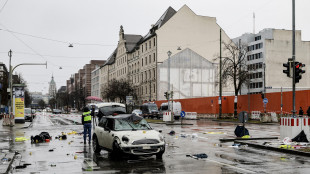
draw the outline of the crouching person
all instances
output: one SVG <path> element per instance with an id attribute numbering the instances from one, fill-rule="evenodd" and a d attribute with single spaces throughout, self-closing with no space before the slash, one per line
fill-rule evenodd
<path id="1" fill-rule="evenodd" d="M 84 144 L 86 144 L 87 135 L 87 133 L 89 138 L 88 141 L 89 145 L 91 142 L 91 127 L 92 129 L 91 122 L 91 113 L 88 107 L 84 107 L 83 110 L 82 118 L 82 122 L 84 129 Z"/>

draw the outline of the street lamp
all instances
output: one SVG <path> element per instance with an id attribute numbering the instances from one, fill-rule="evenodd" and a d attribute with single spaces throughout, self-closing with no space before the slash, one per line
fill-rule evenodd
<path id="1" fill-rule="evenodd" d="M 167 52 L 168 58 L 168 93 L 167 91 L 168 95 L 168 110 L 171 114 L 171 121 L 173 121 L 173 113 L 172 115 L 171 110 L 169 102 L 171 93 L 170 90 L 170 60 L 171 62 L 170 57 L 172 53 L 170 50 Z"/>
<path id="2" fill-rule="evenodd" d="M 17 68 L 18 66 L 25 65 L 46 65 L 46 69 L 47 67 L 47 62 L 45 63 L 24 63 L 16 65 L 13 69 L 11 65 L 12 52 L 11 49 L 8 53 L 9 59 L 10 57 L 9 63 L 10 69 L 9 67 L 10 71 L 9 81 L 10 95 L 10 108 L 9 112 L 10 110 L 9 116 L 10 114 L 10 119 L 12 119 L 13 107 L 13 82 L 12 75 L 16 67 Z"/>

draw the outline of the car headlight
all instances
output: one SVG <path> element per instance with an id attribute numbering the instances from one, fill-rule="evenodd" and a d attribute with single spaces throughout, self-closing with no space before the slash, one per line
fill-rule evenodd
<path id="1" fill-rule="evenodd" d="M 160 133 L 159 136 L 160 141 L 164 141 L 164 139 L 162 135 Z"/>
<path id="2" fill-rule="evenodd" d="M 124 137 L 123 135 L 122 140 L 126 145 L 129 141 L 129 138 L 125 136 Z"/>

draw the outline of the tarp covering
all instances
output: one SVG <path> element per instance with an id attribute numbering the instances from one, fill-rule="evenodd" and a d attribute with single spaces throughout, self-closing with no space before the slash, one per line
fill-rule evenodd
<path id="1" fill-rule="evenodd" d="M 306 135 L 303 130 L 296 136 L 296 137 L 291 140 L 294 142 L 309 142 Z"/>
<path id="2" fill-rule="evenodd" d="M 240 126 L 238 125 L 235 130 L 234 132 L 237 137 L 243 137 L 245 135 L 249 135 L 249 131 L 245 128 L 242 126 Z"/>

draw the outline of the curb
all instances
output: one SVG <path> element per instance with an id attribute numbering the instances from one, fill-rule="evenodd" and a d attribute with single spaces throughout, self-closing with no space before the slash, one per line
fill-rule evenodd
<path id="1" fill-rule="evenodd" d="M 246 142 L 240 141 L 233 141 L 236 143 L 243 145 L 248 145 L 248 146 L 257 148 L 269 150 L 279 152 L 295 155 L 306 156 L 306 157 L 310 157 L 310 153 L 306 152 L 299 151 L 295 150 L 291 150 L 279 148 L 269 146 L 261 145 L 253 143 Z"/>

